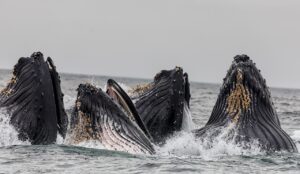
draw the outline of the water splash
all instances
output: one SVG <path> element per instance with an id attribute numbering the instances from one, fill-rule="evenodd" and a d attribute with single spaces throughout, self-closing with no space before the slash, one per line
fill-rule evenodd
<path id="1" fill-rule="evenodd" d="M 168 139 L 165 145 L 161 148 L 157 148 L 158 154 L 164 155 L 173 155 L 182 157 L 185 156 L 197 156 L 207 160 L 217 159 L 223 156 L 230 155 L 256 155 L 264 153 L 261 149 L 258 141 L 254 140 L 248 143 L 236 143 L 235 140 L 236 134 L 235 127 L 232 123 L 226 127 L 220 129 L 220 134 L 212 139 L 212 133 L 218 130 L 215 130 L 204 137 L 200 139 L 195 137 L 195 135 L 191 131 L 195 129 L 195 125 L 192 119 L 192 116 L 187 104 L 186 102 L 184 105 L 184 109 L 183 126 L 182 124 L 183 131 L 179 132 L 175 136 Z"/>
<path id="2" fill-rule="evenodd" d="M 236 142 L 237 132 L 235 126 L 232 124 L 225 128 L 220 128 L 222 133 L 218 135 L 213 139 L 211 138 L 211 134 L 209 134 L 205 137 L 204 137 L 200 143 L 201 143 L 201 155 L 204 159 L 208 159 L 222 156 L 226 156 L 245 155 L 249 156 L 250 155 L 258 155 L 265 154 L 265 151 L 262 150 L 258 140 L 254 139 L 250 140 L 250 142 Z"/>
<path id="3" fill-rule="evenodd" d="M 209 135 L 201 139 L 196 138 L 193 133 L 184 131 L 180 132 L 176 135 L 168 140 L 164 146 L 159 149 L 157 149 L 159 154 L 164 156 L 171 155 L 183 157 L 186 156 L 196 157 L 200 157 L 205 160 L 217 160 L 222 157 L 226 156 L 245 155 L 260 155 L 265 153 L 260 147 L 258 141 L 254 140 L 250 142 L 240 143 L 235 143 L 235 134 L 230 135 L 235 132 L 233 127 L 228 127 L 227 129 L 223 129 L 222 133 L 213 139 Z"/>
<path id="4" fill-rule="evenodd" d="M 57 135 L 56 144 L 61 145 L 65 144 L 64 143 L 64 138 L 59 134 Z"/>
<path id="5" fill-rule="evenodd" d="M 188 132 L 190 132 L 195 129 L 195 125 L 192 119 L 192 115 L 188 106 L 187 102 L 184 102 L 183 120 L 182 125 L 182 130 Z"/>
<path id="6" fill-rule="evenodd" d="M 74 96 L 65 95 L 64 98 L 64 103 L 66 110 L 71 109 L 74 107 L 76 99 L 76 97 Z"/>
<path id="7" fill-rule="evenodd" d="M 26 141 L 27 142 L 22 141 L 18 139 L 18 133 L 15 129 L 9 122 L 9 116 L 6 110 L 4 109 L 0 109 L 0 133 L 1 131 L 0 138 L 0 147 L 16 145 L 30 145 L 30 143 Z"/>
<path id="8" fill-rule="evenodd" d="M 199 156 L 200 154 L 199 144 L 192 133 L 188 133 L 188 132 L 183 131 L 181 132 L 180 132 L 173 137 L 167 140 L 166 144 L 164 146 L 156 148 L 158 154 L 164 156 L 172 155 L 179 156 Z"/>
<path id="9" fill-rule="evenodd" d="M 294 131 L 292 136 L 291 137 L 295 142 L 298 149 L 299 151 L 300 149 L 300 130 L 295 130 L 297 131 Z"/>

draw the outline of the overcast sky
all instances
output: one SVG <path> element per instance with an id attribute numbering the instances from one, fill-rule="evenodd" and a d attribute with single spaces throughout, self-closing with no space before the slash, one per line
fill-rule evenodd
<path id="1" fill-rule="evenodd" d="M 300 88 L 300 0 L 294 0 L 142 0 L 22 0 L 0 0 L 0 68 L 12 68 L 20 56 L 28 56 L 35 51 L 42 51 L 44 55 L 52 57 L 60 72 L 151 78 L 160 70 L 181 66 L 189 73 L 192 81 L 221 83 L 223 78 L 235 55 L 240 54 L 248 54 L 257 64 L 270 86 Z"/>

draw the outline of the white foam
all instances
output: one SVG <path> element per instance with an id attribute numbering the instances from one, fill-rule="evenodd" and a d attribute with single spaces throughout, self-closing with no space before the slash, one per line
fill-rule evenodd
<path id="1" fill-rule="evenodd" d="M 70 109 L 74 107 L 75 105 L 76 97 L 74 96 L 65 95 L 64 97 L 64 101 L 65 109 Z"/>
<path id="2" fill-rule="evenodd" d="M 294 131 L 292 136 L 291 137 L 295 142 L 298 149 L 299 151 L 300 149 L 300 130 L 295 130 L 297 131 Z"/>
<path id="3" fill-rule="evenodd" d="M 14 128 L 9 122 L 9 116 L 6 111 L 5 109 L 0 109 L 0 133 L 1 131 L 0 138 L 0 147 L 6 146 L 17 145 L 30 145 L 30 143 L 28 142 L 24 142 L 19 140 L 18 137 L 18 133 Z"/>
<path id="4" fill-rule="evenodd" d="M 182 157 L 187 156 L 195 156 L 203 158 L 205 160 L 211 160 L 218 159 L 221 157 L 231 155 L 229 156 L 236 155 L 256 155 L 265 153 L 260 149 L 258 142 L 254 140 L 249 143 L 238 144 L 234 142 L 234 137 L 233 140 L 228 140 L 228 135 L 232 128 L 228 128 L 228 129 L 218 136 L 212 140 L 208 137 L 203 140 L 196 139 L 193 133 L 183 132 L 185 131 L 179 133 L 173 137 L 168 140 L 165 145 L 157 150 L 159 154 L 164 156 L 167 155 L 173 155 Z"/>
<path id="5" fill-rule="evenodd" d="M 59 134 L 57 134 L 56 144 L 60 144 L 58 145 L 64 144 L 64 138 Z"/>
<path id="6" fill-rule="evenodd" d="M 297 131 L 294 131 L 292 136 L 291 136 L 293 140 L 298 141 L 300 141 L 300 130 L 295 130 Z"/>
<path id="7" fill-rule="evenodd" d="M 199 143 L 196 140 L 193 134 L 192 133 L 184 132 L 184 131 L 179 133 L 173 137 L 167 140 L 166 144 L 160 148 L 158 148 L 156 149 L 158 153 L 159 154 L 164 156 L 171 155 L 181 156 L 184 155 L 192 156 L 196 156 L 200 155 Z"/>

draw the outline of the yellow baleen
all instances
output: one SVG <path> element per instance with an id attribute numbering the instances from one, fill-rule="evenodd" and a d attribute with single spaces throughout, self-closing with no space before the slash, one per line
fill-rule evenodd
<path id="1" fill-rule="evenodd" d="M 240 117 L 241 113 L 246 111 L 249 109 L 251 102 L 250 94 L 248 88 L 246 87 L 242 84 L 243 78 L 243 74 L 241 70 L 238 70 L 237 77 L 236 75 L 237 81 L 233 90 L 227 98 L 227 110 L 226 110 L 230 116 L 233 122 L 237 123 Z"/>

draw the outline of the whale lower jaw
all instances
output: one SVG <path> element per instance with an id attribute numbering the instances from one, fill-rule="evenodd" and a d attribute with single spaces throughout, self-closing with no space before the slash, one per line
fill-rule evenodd
<path id="1" fill-rule="evenodd" d="M 110 118 L 105 115 L 100 123 L 96 129 L 102 130 L 98 132 L 93 131 L 91 127 L 85 126 L 89 124 L 90 120 L 86 119 L 80 119 L 78 125 L 73 129 L 71 134 L 68 138 L 68 144 L 72 144 L 74 145 L 79 144 L 90 141 L 95 141 L 100 143 L 105 149 L 110 150 L 124 152 L 132 154 L 147 154 L 149 155 L 154 153 L 153 150 L 149 149 L 145 146 L 132 140 L 130 136 L 128 136 L 128 132 L 121 130 L 114 126 L 114 122 Z M 81 115 L 84 113 L 80 113 L 80 118 L 84 118 L 87 116 Z"/>
<path id="2" fill-rule="evenodd" d="M 69 144 L 79 144 L 90 141 L 95 141 L 100 143 L 105 148 L 109 150 L 120 151 L 135 154 L 154 154 L 155 152 L 150 140 L 136 123 L 131 120 L 118 103 L 115 103 L 111 97 L 101 90 L 89 84 L 80 85 L 78 89 L 78 96 L 76 101 L 76 105 L 72 114 L 71 121 L 71 125 L 68 140 Z"/>

